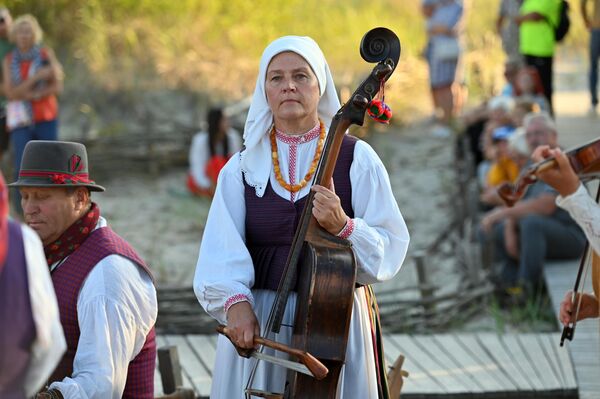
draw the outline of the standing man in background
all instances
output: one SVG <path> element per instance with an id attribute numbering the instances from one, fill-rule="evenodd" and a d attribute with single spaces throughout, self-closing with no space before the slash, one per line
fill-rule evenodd
<path id="1" fill-rule="evenodd" d="M 5 56 L 13 49 L 13 46 L 9 40 L 9 33 L 12 22 L 12 18 L 9 10 L 5 7 L 0 7 L 0 65 Z M 3 155 L 9 148 L 9 134 L 6 125 L 6 98 L 3 85 L 0 85 L 0 161 Z"/>
<path id="2" fill-rule="evenodd" d="M 552 99 L 553 87 L 553 58 L 556 42 L 554 30 L 558 23 L 561 0 L 525 0 L 520 10 L 520 14 L 515 18 L 515 22 L 519 24 L 520 40 L 520 52 L 526 65 L 534 67 L 538 72 L 541 79 L 545 95 L 550 106 L 550 114 L 554 115 Z"/>
<path id="3" fill-rule="evenodd" d="M 516 22 L 515 17 L 519 16 L 519 10 L 524 0 L 501 0 L 498 15 L 496 22 L 496 29 L 502 40 L 502 46 L 508 60 L 514 62 L 520 61 L 521 57 L 519 50 L 519 26 Z"/>
<path id="4" fill-rule="evenodd" d="M 591 105 L 589 111 L 589 116 L 596 116 L 597 112 L 598 98 L 597 88 L 598 76 L 598 59 L 600 56 L 600 0 L 581 0 L 580 4 L 582 16 L 586 27 L 590 32 L 589 56 L 590 60 L 589 87 L 591 98 Z M 588 4 L 592 3 L 592 12 L 588 14 Z"/>

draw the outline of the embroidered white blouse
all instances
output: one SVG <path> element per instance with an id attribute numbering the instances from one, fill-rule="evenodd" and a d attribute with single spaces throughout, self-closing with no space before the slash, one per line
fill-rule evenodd
<path id="1" fill-rule="evenodd" d="M 226 323 L 226 309 L 242 297 L 253 303 L 251 288 L 254 283 L 254 270 L 251 257 L 245 245 L 245 214 L 244 185 L 238 153 L 229 160 L 221 172 L 203 236 L 194 281 L 194 290 L 204 309 L 221 323 Z M 350 178 L 352 186 L 352 206 L 354 211 L 353 230 L 348 238 L 352 244 L 358 264 L 357 281 L 363 284 L 369 284 L 390 279 L 398 272 L 406 255 L 409 239 L 409 233 L 392 192 L 388 176 L 383 164 L 371 147 L 363 141 L 358 141 L 355 146 L 354 157 L 350 170 Z M 291 174 L 296 182 L 300 181 L 307 173 L 315 153 L 318 140 L 299 137 L 293 141 L 277 139 L 279 161 L 282 176 L 289 182 Z M 284 198 L 296 201 L 309 194 L 310 183 L 293 196 L 278 183 L 271 167 L 270 183 L 276 194 Z"/>
<path id="2" fill-rule="evenodd" d="M 110 255 L 99 262 L 88 275 L 79 293 L 77 304 L 80 338 L 74 360 L 72 375 L 50 385 L 50 388 L 58 389 L 66 399 L 120 399 L 125 387 L 129 362 L 139 354 L 145 342 L 147 334 L 154 325 L 157 317 L 157 301 L 155 287 L 149 275 L 131 261 L 118 255 Z M 106 220 L 101 216 L 95 229 L 107 226 Z M 53 264 L 51 270 L 60 266 L 60 262 Z"/>
<path id="3" fill-rule="evenodd" d="M 600 254 L 600 205 L 596 204 L 594 200 L 589 194 L 583 184 L 580 184 L 579 188 L 572 194 L 566 197 L 558 196 L 555 203 L 560 207 L 568 211 L 571 216 L 579 225 L 583 230 L 590 244 L 596 253 Z"/>

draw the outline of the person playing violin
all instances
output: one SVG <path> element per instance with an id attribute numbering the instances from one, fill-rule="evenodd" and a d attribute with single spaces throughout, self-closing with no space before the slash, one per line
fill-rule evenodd
<path id="1" fill-rule="evenodd" d="M 582 231 L 565 211 L 556 207 L 555 201 L 557 194 L 551 187 L 539 181 L 529 187 L 522 200 L 510 207 L 499 206 L 484 215 L 481 221 L 481 240 L 493 240 L 496 258 L 504 264 L 497 282 L 499 292 L 502 300 L 519 303 L 524 301 L 538 289 L 541 282 L 544 259 L 567 259 L 579 257 L 585 247 L 585 237 Z M 557 133 L 555 123 L 547 112 L 529 113 L 524 118 L 525 137 L 531 152 L 540 145 L 545 145 L 551 148 L 557 148 Z"/>
<path id="2" fill-rule="evenodd" d="M 553 149 L 547 146 L 539 146 L 532 155 L 534 161 L 539 162 L 551 157 L 555 159 L 557 167 L 538 172 L 537 177 L 557 190 L 559 195 L 556 200 L 556 204 L 567 211 L 583 230 L 590 245 L 594 250 L 593 273 L 592 273 L 594 293 L 584 293 L 581 299 L 581 304 L 578 315 L 575 321 L 574 306 L 572 299 L 572 291 L 567 292 L 560 306 L 559 318 L 565 326 L 579 320 L 599 316 L 599 305 L 598 296 L 600 292 L 600 264 L 597 254 L 600 254 L 600 205 L 591 198 L 586 189 L 573 169 L 566 155 L 559 148 Z"/>
<path id="3" fill-rule="evenodd" d="M 392 192 L 388 175 L 380 159 L 368 144 L 349 135 L 344 137 L 330 186 L 311 185 L 331 121 L 340 106 L 329 67 L 319 46 L 310 37 L 284 36 L 268 45 L 262 54 L 256 86 L 243 134 L 245 149 L 231 157 L 220 174 L 202 240 L 194 281 L 194 290 L 202 307 L 219 322 L 227 325 L 230 339 L 240 348 L 254 348 L 254 337 L 269 334 L 265 327 L 304 203 L 311 189 L 315 192 L 313 216 L 326 232 L 350 240 L 357 262 L 357 283 L 367 285 L 390 279 L 397 273 L 407 252 L 409 233 Z M 378 373 L 377 354 L 372 337 L 367 288 L 363 286 L 355 290 L 345 364 L 338 385 L 338 397 L 379 398 L 380 382 L 386 378 Z M 211 398 L 244 398 L 244 387 L 255 360 L 241 358 L 227 337 L 219 336 Z M 259 362 L 252 388 L 283 393 L 287 370 L 269 363 Z M 297 296 L 291 292 L 280 331 L 274 338 L 286 345 L 290 343 Z M 264 353 L 275 355 L 268 347 Z"/>

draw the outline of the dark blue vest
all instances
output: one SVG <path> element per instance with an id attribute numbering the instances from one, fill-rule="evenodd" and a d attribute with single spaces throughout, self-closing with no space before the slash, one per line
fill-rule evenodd
<path id="1" fill-rule="evenodd" d="M 25 399 L 25 393 L 23 389 L 24 378 L 30 361 L 30 351 L 36 335 L 30 300 L 26 261 L 21 226 L 17 223 L 9 221 L 8 228 L 8 251 L 4 266 L 0 272 L 0 399 Z"/>
<path id="2" fill-rule="evenodd" d="M 246 212 L 245 224 L 246 236 L 246 245 L 251 255 L 255 271 L 255 279 L 253 289 L 262 289 L 277 290 L 291 246 L 296 229 L 306 201 L 307 196 L 293 203 L 287 199 L 281 197 L 275 193 L 269 181 L 263 197 L 257 197 L 254 188 L 248 185 L 244 179 Z M 336 193 L 340 198 L 342 207 L 347 215 L 352 218 L 354 217 L 352 206 L 352 190 L 349 172 L 353 160 L 354 150 L 357 139 L 347 134 L 343 140 L 333 176 Z"/>

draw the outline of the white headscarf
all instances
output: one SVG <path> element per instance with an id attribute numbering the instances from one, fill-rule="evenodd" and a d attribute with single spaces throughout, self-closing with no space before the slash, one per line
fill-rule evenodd
<path id="1" fill-rule="evenodd" d="M 303 57 L 311 67 L 319 82 L 320 96 L 318 108 L 318 115 L 326 127 L 330 126 L 333 117 L 340 107 L 339 102 L 330 70 L 323 54 L 317 43 L 309 37 L 291 36 L 284 36 L 270 43 L 262 54 L 256 86 L 245 125 L 243 137 L 245 149 L 241 154 L 240 166 L 247 184 L 255 188 L 257 197 L 262 197 L 268 182 L 271 170 L 271 156 L 270 141 L 267 134 L 273 123 L 273 114 L 268 104 L 265 88 L 265 82 L 267 69 L 273 57 L 282 52 L 291 51 Z"/>

